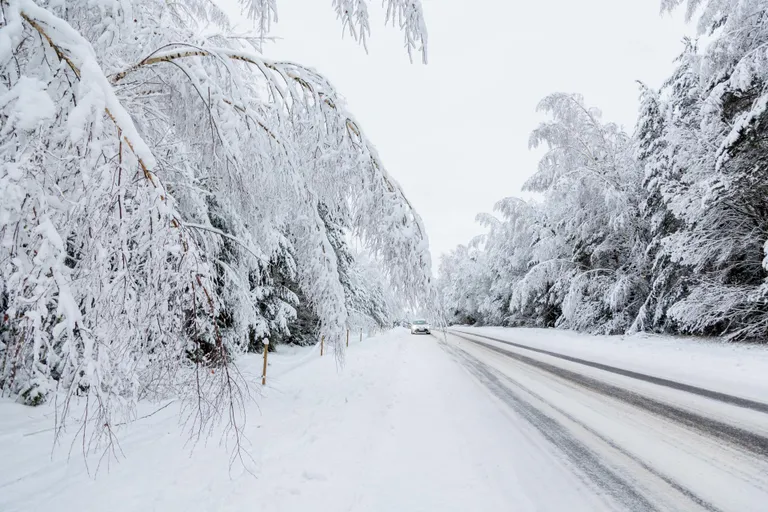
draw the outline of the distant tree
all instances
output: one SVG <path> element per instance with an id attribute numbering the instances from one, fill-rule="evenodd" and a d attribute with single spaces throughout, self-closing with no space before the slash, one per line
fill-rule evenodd
<path id="1" fill-rule="evenodd" d="M 768 42 L 768 3 L 762 0 L 662 0 L 662 10 L 671 10 L 685 3 L 687 19 L 697 18 L 699 34 L 707 34 L 711 41 L 703 51 L 688 39 L 672 75 L 658 92 L 641 86 L 641 103 L 635 134 L 630 137 L 612 124 L 603 124 L 598 111 L 586 107 L 578 95 L 550 94 L 539 106 L 552 117 L 532 133 L 531 145 L 546 144 L 548 151 L 525 188 L 544 195 L 535 216 L 527 206 L 502 219 L 480 217 L 489 230 L 473 254 L 454 253 L 439 282 L 444 296 L 451 297 L 457 287 L 468 292 L 461 300 L 446 301 L 461 314 L 479 315 L 481 321 L 545 325 L 608 333 L 642 330 L 709 335 L 726 335 L 734 339 L 764 340 L 768 332 L 768 219 L 767 195 L 768 71 L 764 49 Z M 500 320 L 494 311 L 477 305 L 510 295 L 511 316 Z M 480 273 L 460 259 L 466 256 L 492 270 Z"/>

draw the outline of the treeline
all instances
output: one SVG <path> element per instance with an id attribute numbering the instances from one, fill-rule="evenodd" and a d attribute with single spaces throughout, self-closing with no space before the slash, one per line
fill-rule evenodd
<path id="1" fill-rule="evenodd" d="M 452 322 L 557 327 L 600 333 L 621 333 L 637 331 L 727 336 L 731 339 L 765 341 L 768 330 L 768 116 L 768 2 L 761 0 L 689 0 L 686 7 L 689 18 L 697 17 L 698 31 L 711 41 L 702 49 L 687 39 L 673 73 L 658 91 L 640 85 L 641 103 L 633 135 L 606 121 L 578 95 L 554 94 L 545 98 L 538 107 L 550 117 L 531 134 L 530 145 L 548 149 L 523 189 L 540 194 L 541 200 L 502 199 L 496 206 L 497 215 L 477 216 L 489 232 L 445 256 L 440 267 L 440 285 L 444 309 Z M 663 10 L 675 9 L 684 0 L 664 0 Z"/>

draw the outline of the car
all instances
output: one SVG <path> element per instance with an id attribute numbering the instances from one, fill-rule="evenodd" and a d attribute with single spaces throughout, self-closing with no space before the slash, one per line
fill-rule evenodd
<path id="1" fill-rule="evenodd" d="M 411 335 L 419 333 L 426 334 L 430 334 L 430 327 L 426 320 L 418 319 L 420 320 L 413 320 L 410 327 Z"/>

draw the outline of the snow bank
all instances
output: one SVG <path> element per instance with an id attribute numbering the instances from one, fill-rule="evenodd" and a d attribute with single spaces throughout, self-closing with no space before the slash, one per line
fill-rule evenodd
<path id="1" fill-rule="evenodd" d="M 768 401 L 768 347 L 711 340 L 642 334 L 614 336 L 596 336 L 556 329 L 485 327 L 475 328 L 456 326 L 455 331 L 474 332 L 513 342 L 676 381 L 763 402 Z"/>

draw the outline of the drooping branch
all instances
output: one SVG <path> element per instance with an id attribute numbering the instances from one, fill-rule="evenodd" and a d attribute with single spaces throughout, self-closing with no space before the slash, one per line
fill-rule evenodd
<path id="1" fill-rule="evenodd" d="M 314 86 L 299 73 L 294 70 L 298 70 L 307 74 L 316 75 L 313 71 L 296 64 L 269 60 L 249 52 L 217 47 L 213 48 L 195 47 L 185 44 L 183 49 L 177 49 L 160 52 L 154 52 L 148 57 L 121 72 L 112 75 L 111 82 L 117 84 L 130 74 L 139 70 L 156 64 L 195 57 L 210 57 L 219 58 L 223 57 L 253 65 L 259 69 L 267 80 L 270 86 L 275 85 L 273 80 L 265 70 L 269 70 L 275 73 L 289 85 L 289 79 L 320 99 L 330 108 L 335 111 L 341 112 L 333 98 L 335 94 L 328 94 Z M 415 217 L 417 229 L 420 235 L 424 236 L 424 228 L 420 219 L 406 197 L 388 174 L 384 170 L 374 149 L 369 146 L 358 123 L 350 116 L 343 112 L 345 123 L 349 131 L 358 137 L 372 157 L 372 164 L 380 173 L 388 191 L 392 194 L 396 192 L 407 205 Z M 263 123 L 258 124 L 277 142 L 276 137 Z M 234 108 L 239 109 L 235 105 L 229 102 Z M 323 81 L 320 77 L 315 77 Z"/>
<path id="2" fill-rule="evenodd" d="M 154 186 L 158 185 L 152 171 L 156 164 L 153 154 L 139 134 L 130 117 L 118 100 L 94 56 L 90 43 L 65 21 L 55 16 L 47 10 L 40 7 L 31 0 L 23 0 L 20 4 L 20 16 L 45 39 L 60 59 L 66 62 L 78 80 L 82 80 L 83 68 L 87 66 L 89 76 L 101 90 L 105 99 L 105 112 L 115 125 L 129 149 L 136 157 L 146 179 Z M 68 37 L 73 45 L 64 45 L 57 41 L 59 35 Z M 45 30 L 46 25 L 55 30 Z M 72 49 L 79 49 L 79 53 Z"/>

